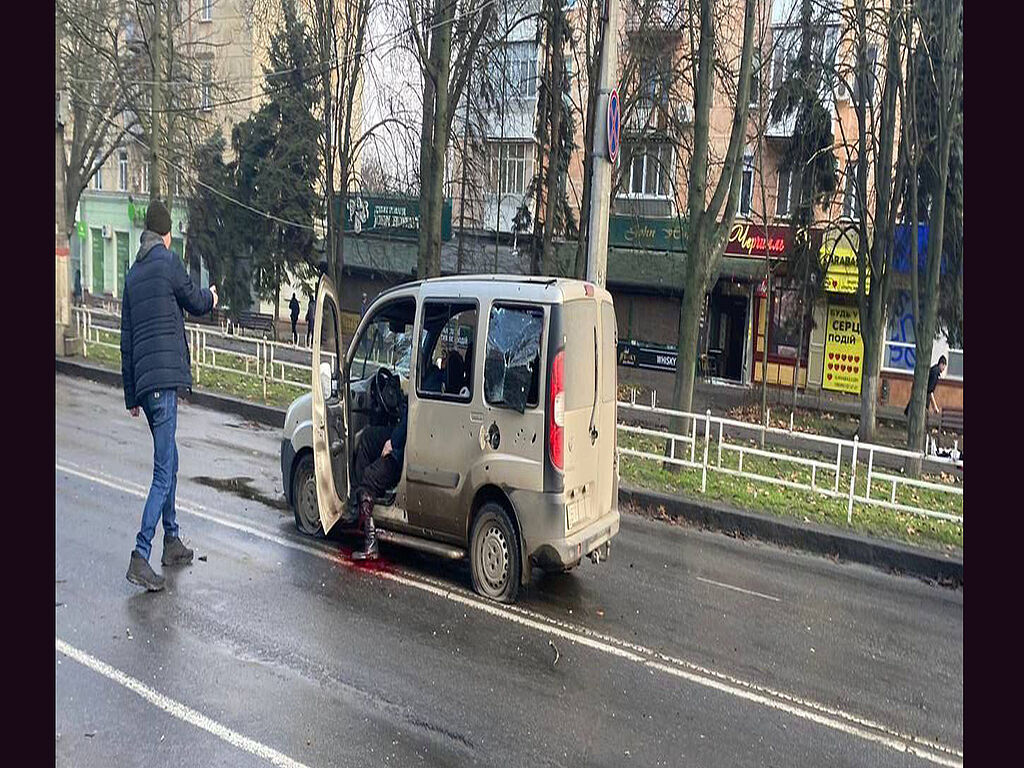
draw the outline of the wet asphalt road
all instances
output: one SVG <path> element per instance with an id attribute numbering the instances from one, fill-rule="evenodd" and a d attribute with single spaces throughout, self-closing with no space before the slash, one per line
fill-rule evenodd
<path id="1" fill-rule="evenodd" d="M 124 579 L 151 470 L 151 444 L 144 420 L 128 417 L 119 391 L 93 383 L 56 376 L 56 753 L 58 765 L 553 765 L 571 766 L 678 765 L 733 766 L 961 765 L 963 760 L 963 592 L 726 537 L 625 516 L 609 562 L 557 576 L 536 576 L 513 609 L 482 602 L 472 594 L 467 567 L 385 546 L 383 564 L 369 571 L 353 566 L 344 555 L 353 540 L 312 540 L 297 533 L 282 498 L 278 431 L 184 404 L 179 410 L 179 523 L 184 537 L 205 560 L 165 572 L 169 588 L 160 594 L 143 594 Z M 158 568 L 160 541 L 150 561 Z"/>

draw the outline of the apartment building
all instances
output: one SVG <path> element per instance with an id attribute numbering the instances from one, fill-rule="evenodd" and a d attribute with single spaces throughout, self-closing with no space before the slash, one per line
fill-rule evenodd
<path id="1" fill-rule="evenodd" d="M 255 102 L 245 98 L 254 95 L 260 84 L 255 60 L 248 0 L 180 0 L 174 7 L 172 27 L 178 53 L 190 62 L 185 74 L 167 86 L 185 97 L 181 101 L 195 108 L 197 119 L 187 123 L 198 139 L 220 128 L 229 139 L 231 125 L 247 117 Z M 120 297 L 128 267 L 133 260 L 143 228 L 149 192 L 150 157 L 140 130 L 130 131 L 109 156 L 81 196 L 76 216 L 77 226 L 72 238 L 72 285 L 77 271 L 83 292 Z M 178 159 L 168 174 L 168 190 L 172 204 L 172 250 L 184 256 L 187 246 L 186 161 Z M 124 44 L 140 44 L 142 32 L 130 15 L 125 21 Z M 193 278 L 205 286 L 210 282 L 205 267 L 193 265 Z M 132 115 L 127 111 L 121 118 L 130 126 Z"/>
<path id="2" fill-rule="evenodd" d="M 698 342 L 703 376 L 744 386 L 760 382 L 764 372 L 770 384 L 789 387 L 796 375 L 799 386 L 857 394 L 860 384 L 859 370 L 829 376 L 828 354 L 861 358 L 861 340 L 837 342 L 827 327 L 840 322 L 860 328 L 856 300 L 855 224 L 863 215 L 855 193 L 857 126 L 855 104 L 860 97 L 851 74 L 854 56 L 848 0 L 815 4 L 815 56 L 835 64 L 832 79 L 821 84 L 821 103 L 832 114 L 838 188 L 830 205 L 819 212 L 811 233 L 813 246 L 827 251 L 826 298 L 817 301 L 810 320 L 800 329 L 801 295 L 797 280 L 785 274 L 785 260 L 794 243 L 790 216 L 798 194 L 792 173 L 780 169 L 783 154 L 795 131 L 794 116 L 772 121 L 768 110 L 773 98 L 792 70 L 800 43 L 799 0 L 764 0 L 759 6 L 758 36 L 737 216 L 706 304 Z M 638 366 L 671 371 L 675 359 L 662 353 L 676 346 L 685 249 L 683 241 L 693 115 L 692 56 L 686 4 L 678 0 L 628 0 L 620 5 L 619 89 L 623 112 L 621 151 L 613 173 L 613 195 L 609 225 L 608 285 L 616 300 L 620 339 L 634 344 L 626 358 Z M 483 190 L 482 204 L 466 217 L 475 227 L 499 236 L 510 232 L 515 209 L 525 201 L 532 213 L 535 204 L 523 194 L 537 168 L 535 88 L 523 86 L 488 127 L 489 166 L 464 186 Z M 883 388 L 897 403 L 909 395 L 908 377 L 913 368 L 909 296 L 903 296 L 897 274 L 897 308 L 889 322 Z M 716 75 L 710 113 L 711 179 L 717 179 L 726 153 L 733 114 L 735 85 Z M 577 108 L 585 102 L 587 70 L 580 55 L 587 22 L 585 6 L 574 4 L 567 13 L 578 44 L 566 53 L 571 100 Z M 570 203 L 581 214 L 585 157 L 582 119 L 577 116 L 575 144 L 564 183 Z M 737 1 L 725 8 L 727 22 L 719 37 L 724 70 L 739 63 L 743 5 Z M 508 57 L 510 71 L 544 72 L 543 48 L 535 44 L 535 26 L 509 42 L 524 54 Z M 962 403 L 962 353 L 939 338 L 933 354 L 950 357 L 949 397 Z M 865 98 L 878 108 L 884 38 L 870 39 L 867 56 L 872 73 Z M 906 269 L 907 231 L 897 227 L 897 270 Z M 873 205 L 873 170 L 868 166 L 868 208 Z M 772 272 L 770 301 L 766 277 Z"/>

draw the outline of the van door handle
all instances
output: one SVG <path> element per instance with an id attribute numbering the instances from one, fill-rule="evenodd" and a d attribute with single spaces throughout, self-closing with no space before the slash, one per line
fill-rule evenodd
<path id="1" fill-rule="evenodd" d="M 470 419 L 472 423 L 482 423 L 485 415 L 481 412 L 471 412 Z"/>

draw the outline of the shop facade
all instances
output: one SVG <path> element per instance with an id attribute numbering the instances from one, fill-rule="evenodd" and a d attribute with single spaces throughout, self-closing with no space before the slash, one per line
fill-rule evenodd
<path id="1" fill-rule="evenodd" d="M 141 233 L 144 229 L 146 203 L 137 201 L 129 193 L 86 190 L 81 195 L 75 229 L 72 233 L 69 285 L 76 286 L 76 272 L 84 294 L 121 298 L 125 277 L 138 250 Z M 172 250 L 185 258 L 186 236 L 186 213 L 182 206 L 174 205 L 171 215 Z M 208 275 L 204 266 L 198 277 L 204 287 L 208 285 Z"/>

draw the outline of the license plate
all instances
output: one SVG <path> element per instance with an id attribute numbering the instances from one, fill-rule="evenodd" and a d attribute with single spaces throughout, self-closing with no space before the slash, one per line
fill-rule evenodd
<path id="1" fill-rule="evenodd" d="M 583 518 L 583 512 L 580 501 L 578 500 L 567 505 L 566 510 L 567 530 L 572 530 Z"/>

